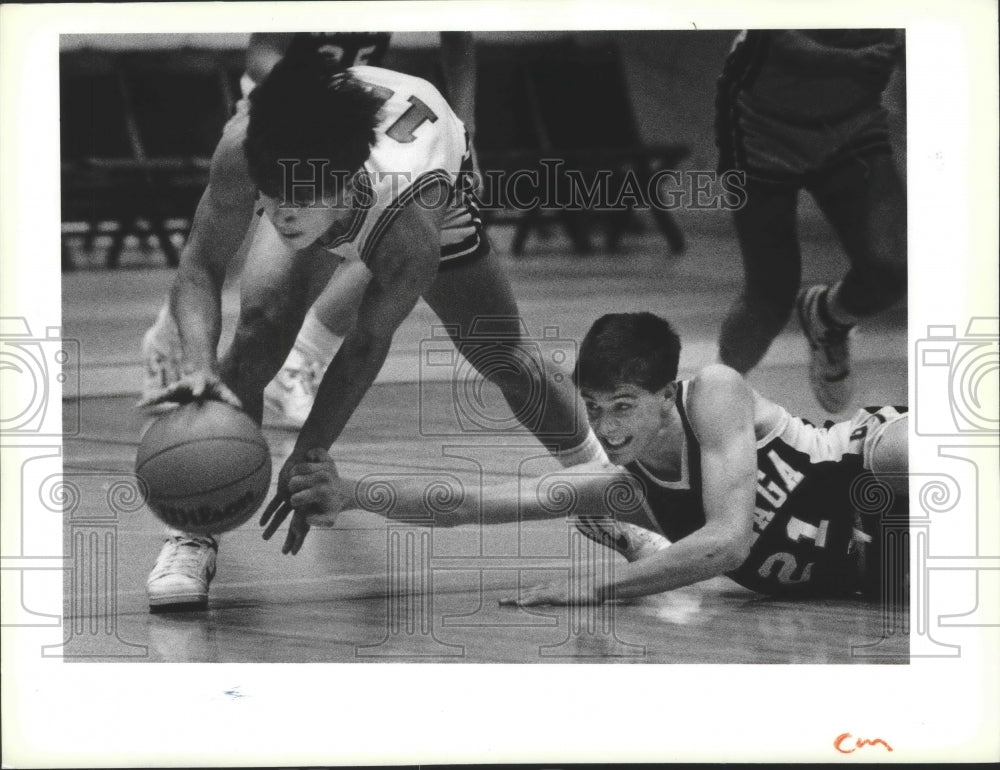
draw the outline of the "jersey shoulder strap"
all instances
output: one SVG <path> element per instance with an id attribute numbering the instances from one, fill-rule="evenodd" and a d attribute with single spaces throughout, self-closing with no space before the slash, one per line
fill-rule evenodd
<path id="1" fill-rule="evenodd" d="M 700 445 L 690 421 L 689 410 L 690 380 L 681 380 L 677 382 L 678 390 L 676 401 L 678 411 L 685 434 L 687 458 L 689 473 L 689 481 L 691 488 L 701 490 L 701 462 Z"/>

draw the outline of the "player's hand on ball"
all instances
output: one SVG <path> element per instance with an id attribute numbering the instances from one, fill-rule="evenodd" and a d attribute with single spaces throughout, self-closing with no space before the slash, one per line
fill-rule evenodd
<path id="1" fill-rule="evenodd" d="M 332 524 L 337 514 L 349 504 L 352 498 L 348 486 L 339 478 L 334 461 L 324 449 L 311 449 L 303 455 L 295 453 L 287 460 L 279 475 L 278 492 L 266 509 L 261 519 L 261 525 L 267 525 L 263 536 L 265 540 L 270 538 L 290 512 L 294 511 L 288 534 L 282 549 L 283 553 L 297 554 L 310 528 L 310 518 L 321 516 L 325 517 L 324 523 Z"/>
<path id="2" fill-rule="evenodd" d="M 517 596 L 500 599 L 499 606 L 509 606 L 526 607 L 548 605 L 558 606 L 569 605 L 583 605 L 600 604 L 601 600 L 594 592 L 589 585 L 579 586 L 577 591 L 571 594 L 564 583 L 549 582 L 529 587 L 519 591 Z"/>
<path id="3" fill-rule="evenodd" d="M 172 383 L 161 391 L 139 402 L 139 408 L 146 408 L 160 404 L 171 402 L 183 404 L 194 401 L 215 400 L 226 403 L 238 409 L 242 409 L 242 404 L 239 399 L 221 380 L 217 374 L 203 370 L 185 373 L 178 381 Z"/>

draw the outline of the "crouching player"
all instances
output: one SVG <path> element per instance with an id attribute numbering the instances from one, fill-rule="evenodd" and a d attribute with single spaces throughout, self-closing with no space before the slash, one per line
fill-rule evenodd
<path id="1" fill-rule="evenodd" d="M 861 514 L 864 482 L 878 479 L 900 506 L 906 506 L 907 420 L 905 407 L 863 408 L 850 420 L 818 428 L 753 391 L 736 371 L 722 365 L 710 365 L 689 380 L 676 380 L 681 341 L 668 323 L 653 314 L 605 315 L 594 324 L 581 345 L 575 378 L 592 426 L 612 464 L 595 463 L 558 473 L 560 482 L 570 479 L 576 488 L 578 525 L 589 536 L 616 547 L 611 521 L 626 521 L 669 539 L 670 546 L 651 547 L 627 564 L 617 566 L 610 581 L 583 595 L 583 601 L 595 602 L 654 594 L 724 575 L 748 588 L 767 594 L 877 595 L 883 579 L 905 579 L 905 573 L 883 578 L 879 542 L 880 516 Z M 489 523 L 564 515 L 545 505 L 545 477 L 483 488 L 481 495 L 467 494 L 457 512 L 437 517 L 436 524 Z M 338 478 L 331 458 L 321 451 L 294 469 L 289 485 L 297 510 L 333 514 L 345 508 L 366 508 L 359 482 Z M 565 584 L 531 586 L 510 603 L 526 605 L 568 603 Z M 630 506 L 630 512 L 615 510 L 610 485 L 626 483 L 642 496 L 646 506 Z M 399 482 L 396 513 L 425 502 L 424 490 Z M 310 526 L 306 514 L 293 519 L 284 550 L 297 553 Z"/>
<path id="2" fill-rule="evenodd" d="M 524 336 L 518 307 L 500 260 L 492 253 L 469 185 L 473 151 L 466 129 L 439 92 L 424 80 L 367 65 L 332 71 L 322 58 L 307 53 L 285 56 L 251 94 L 249 110 L 232 119 L 213 158 L 212 179 L 201 201 L 172 291 L 172 306 L 181 338 L 183 378 L 145 400 L 144 406 L 209 397 L 238 405 L 260 423 L 266 386 L 283 365 L 309 310 L 343 260 L 360 265 L 368 276 L 349 333 L 327 367 L 291 454 L 279 473 L 275 505 L 267 509 L 276 527 L 292 512 L 287 485 L 293 469 L 311 449 L 331 447 L 365 396 L 387 358 L 395 333 L 422 297 L 459 346 L 486 320 L 491 342 L 470 353 L 470 363 L 501 392 L 516 415 L 529 414 L 522 406 L 541 393 L 538 418 L 527 426 L 564 466 L 588 463 L 604 455 L 598 440 L 588 430 L 579 396 L 540 360 Z M 171 532 L 147 583 L 150 607 L 157 611 L 207 605 L 209 584 L 215 574 L 217 539 L 192 533 Z M 259 238 L 240 280 L 240 317 L 231 345 L 220 361 L 216 353 L 221 329 L 221 282 L 256 212 Z M 497 356 L 536 361 L 527 379 L 517 367 L 496 365 Z"/>

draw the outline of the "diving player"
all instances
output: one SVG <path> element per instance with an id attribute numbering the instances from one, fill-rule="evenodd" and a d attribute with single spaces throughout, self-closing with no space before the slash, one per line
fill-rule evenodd
<path id="1" fill-rule="evenodd" d="M 372 276 L 365 287 L 355 321 L 321 381 L 313 406 L 278 477 L 278 492 L 266 511 L 275 527 L 296 508 L 287 498 L 290 473 L 308 451 L 333 445 L 383 365 L 395 331 L 422 296 L 457 341 L 467 338 L 476 322 L 488 318 L 491 344 L 467 358 L 501 390 L 516 414 L 539 393 L 547 394 L 532 431 L 566 466 L 603 459 L 603 449 L 588 427 L 577 395 L 544 367 L 536 348 L 523 340 L 518 310 L 507 279 L 485 236 L 467 181 L 472 149 L 465 128 L 438 91 L 424 80 L 367 65 L 332 71 L 317 55 L 285 56 L 251 95 L 249 108 L 231 119 L 213 158 L 210 184 L 203 195 L 172 291 L 171 304 L 183 347 L 183 378 L 144 403 L 151 405 L 189 398 L 217 398 L 241 406 L 260 422 L 264 388 L 280 368 L 309 309 L 342 259 L 363 265 Z M 175 532 L 164 546 L 147 584 L 151 610 L 206 603 L 218 545 L 216 539 Z M 262 213 L 257 232 L 262 247 L 252 249 L 242 276 L 240 318 L 232 345 L 220 362 L 215 355 L 220 333 L 220 289 L 225 272 L 254 216 Z M 535 361 L 535 367 L 495 366 L 497 354 Z"/>
<path id="2" fill-rule="evenodd" d="M 548 499 L 548 483 L 574 485 L 576 505 L 571 514 L 613 542 L 608 520 L 623 520 L 668 538 L 671 543 L 615 567 L 611 578 L 595 587 L 572 586 L 573 601 L 587 603 L 659 593 L 723 575 L 754 591 L 779 595 L 878 595 L 884 580 L 905 579 L 905 574 L 883 575 L 877 544 L 882 524 L 877 515 L 856 513 L 867 508 L 864 482 L 879 479 L 899 503 L 906 504 L 907 420 L 905 408 L 881 407 L 861 410 L 850 420 L 817 428 L 753 391 L 736 371 L 719 363 L 705 368 L 690 380 L 676 380 L 681 341 L 666 321 L 650 313 L 605 315 L 592 326 L 580 348 L 575 380 L 587 408 L 589 422 L 605 448 L 610 464 L 595 463 L 537 478 L 465 492 L 458 510 L 437 514 L 434 524 L 446 526 L 568 516 L 567 510 Z M 291 471 L 291 501 L 305 514 L 323 514 L 328 526 L 338 510 L 376 508 L 359 482 L 339 478 L 328 454 L 319 452 Z M 534 586 L 505 602 L 524 605 L 569 603 L 564 582 Z M 403 480 L 394 489 L 393 517 L 426 506 L 425 485 Z M 308 515 L 290 527 L 284 550 L 297 553 L 309 527 Z"/>
<path id="3" fill-rule="evenodd" d="M 732 213 L 743 257 L 745 287 L 722 324 L 719 341 L 719 361 L 744 374 L 758 364 L 796 306 L 811 351 L 810 384 L 819 403 L 831 414 L 845 410 L 853 394 L 848 336 L 859 320 L 887 309 L 906 295 L 906 193 L 893 159 L 882 93 L 902 55 L 901 33 L 893 30 L 745 30 L 736 40 L 718 84 L 716 127 L 720 171 L 739 170 L 746 174 L 746 204 Z M 831 286 L 810 286 L 799 292 L 801 256 L 797 232 L 797 197 L 802 188 L 809 192 L 833 227 L 851 264 L 845 276 Z"/>

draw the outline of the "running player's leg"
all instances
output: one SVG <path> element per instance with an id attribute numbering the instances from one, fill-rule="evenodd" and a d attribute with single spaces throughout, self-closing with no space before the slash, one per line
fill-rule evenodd
<path id="1" fill-rule="evenodd" d="M 798 189 L 791 185 L 777 184 L 748 180 L 746 205 L 733 213 L 744 266 L 744 289 L 731 307 L 722 325 L 719 342 L 719 357 L 721 362 L 744 374 L 757 365 L 764 356 L 773 340 L 784 327 L 794 306 L 800 280 L 801 258 L 797 229 L 797 207 Z"/>
<path id="2" fill-rule="evenodd" d="M 851 267 L 843 279 L 831 288 L 827 302 L 829 313 L 836 322 L 848 324 L 886 309 L 902 298 L 906 291 L 906 205 L 904 188 L 891 154 L 881 152 L 854 159 L 823 175 L 809 188 L 821 210 L 833 226 L 850 261 Z"/>
<path id="3" fill-rule="evenodd" d="M 841 412 L 848 404 L 853 393 L 850 352 L 850 333 L 859 319 L 889 307 L 906 293 L 905 199 L 901 182 L 889 152 L 878 152 L 846 159 L 816 177 L 808 187 L 837 233 L 851 264 L 846 276 L 832 286 L 814 286 L 803 290 L 799 303 L 800 320 L 811 345 L 810 382 L 817 399 L 830 412 Z"/>

